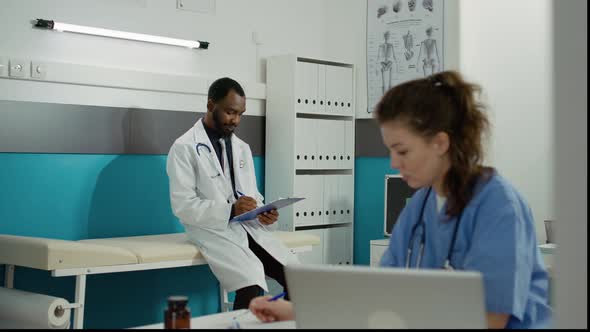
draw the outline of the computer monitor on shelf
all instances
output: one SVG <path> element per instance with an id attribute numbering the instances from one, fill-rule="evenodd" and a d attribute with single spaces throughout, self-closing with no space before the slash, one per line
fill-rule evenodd
<path id="1" fill-rule="evenodd" d="M 389 237 L 394 226 L 402 210 L 416 190 L 410 187 L 402 178 L 400 174 L 387 174 L 385 177 L 385 183 L 384 226 L 384 234 Z"/>

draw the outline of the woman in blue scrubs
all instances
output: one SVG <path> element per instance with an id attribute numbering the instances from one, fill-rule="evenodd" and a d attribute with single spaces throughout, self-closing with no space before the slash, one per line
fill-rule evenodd
<path id="1" fill-rule="evenodd" d="M 381 266 L 435 269 L 448 269 L 478 271 L 483 275 L 488 327 L 493 328 L 549 328 L 552 324 L 552 314 L 548 302 L 548 275 L 538 248 L 533 217 L 529 206 L 515 188 L 494 169 L 483 166 L 483 137 L 487 133 L 489 124 L 483 106 L 475 99 L 480 87 L 463 80 L 459 72 L 447 71 L 396 86 L 385 94 L 376 108 L 375 115 L 380 126 L 383 140 L 390 153 L 392 168 L 397 169 L 409 186 L 418 189 L 400 215 L 393 229 L 389 245 L 381 260 Z M 262 321 L 293 319 L 292 305 L 287 301 L 268 302 L 268 297 L 259 297 L 250 302 L 250 310 Z"/>
<path id="2" fill-rule="evenodd" d="M 392 168 L 397 169 L 410 187 L 418 189 L 400 215 L 393 229 L 389 245 L 381 260 L 381 266 L 479 271 L 483 275 L 488 326 L 492 328 L 551 328 L 551 310 L 548 304 L 548 275 L 537 244 L 535 225 L 530 208 L 518 191 L 494 169 L 483 166 L 483 139 L 489 125 L 483 106 L 475 99 L 480 87 L 465 81 L 457 72 L 449 71 L 396 86 L 382 98 L 375 111 L 385 145 L 389 149 Z"/>

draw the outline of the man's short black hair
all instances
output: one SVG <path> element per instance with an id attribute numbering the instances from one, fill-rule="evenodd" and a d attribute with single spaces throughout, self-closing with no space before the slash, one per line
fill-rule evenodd
<path id="1" fill-rule="evenodd" d="M 234 90 L 239 96 L 244 97 L 245 95 L 244 90 L 238 82 L 228 77 L 218 79 L 213 82 L 209 88 L 208 93 L 208 99 L 212 100 L 213 102 L 217 102 L 222 99 L 226 97 L 231 90 Z"/>

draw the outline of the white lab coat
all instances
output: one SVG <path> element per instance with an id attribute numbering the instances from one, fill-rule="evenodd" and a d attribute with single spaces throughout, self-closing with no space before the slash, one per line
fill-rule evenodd
<path id="1" fill-rule="evenodd" d="M 224 173 L 207 134 L 201 118 L 193 127 L 175 141 L 170 150 L 167 161 L 167 171 L 170 182 L 171 205 L 174 213 L 184 225 L 187 236 L 200 250 L 223 288 L 229 292 L 255 284 L 268 291 L 263 266 L 261 262 L 248 247 L 247 233 L 274 258 L 284 265 L 298 263 L 297 257 L 263 225 L 256 219 L 244 222 L 229 222 L 232 204 L 236 201 L 232 191 L 230 176 Z M 252 155 L 249 145 L 233 134 L 231 140 L 232 144 L 234 173 L 236 190 L 257 200 L 259 206 L 263 204 L 263 196 L 258 192 Z"/>

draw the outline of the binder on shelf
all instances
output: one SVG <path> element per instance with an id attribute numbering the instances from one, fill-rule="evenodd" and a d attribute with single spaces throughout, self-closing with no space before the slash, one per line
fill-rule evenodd
<path id="1" fill-rule="evenodd" d="M 326 66 L 326 112 L 332 114 L 338 114 L 338 107 L 337 105 L 339 92 L 338 94 L 338 68 L 333 66 Z"/>
<path id="2" fill-rule="evenodd" d="M 320 114 L 326 114 L 326 65 L 318 64 L 318 105 L 315 111 Z"/>
<path id="3" fill-rule="evenodd" d="M 295 106 L 295 112 L 305 112 L 305 104 L 304 102 L 306 93 L 305 74 L 305 69 L 302 63 L 298 62 L 295 67 L 295 79 L 294 94 L 295 98 L 294 102 Z"/>
<path id="4" fill-rule="evenodd" d="M 312 187 L 313 183 L 313 177 L 310 175 L 296 175 L 296 178 L 294 186 L 294 195 L 301 197 L 307 197 L 308 199 L 301 203 L 293 209 L 294 218 L 296 226 L 300 226 L 312 224 L 310 219 L 311 215 L 311 209 L 313 205 Z"/>
<path id="5" fill-rule="evenodd" d="M 338 222 L 337 208 L 338 210 L 338 175 L 331 174 L 329 175 L 325 175 L 324 180 L 324 214 L 325 212 L 324 223 L 327 224 L 332 224 Z"/>
<path id="6" fill-rule="evenodd" d="M 313 193 L 314 199 L 312 208 L 315 213 L 313 220 L 314 224 L 320 225 L 324 223 L 324 203 L 323 199 L 324 195 L 324 187 L 325 175 L 315 175 L 313 178 Z"/>
<path id="7" fill-rule="evenodd" d="M 353 175 L 341 175 L 339 180 L 339 191 L 342 196 L 342 207 L 344 210 L 344 214 L 345 218 L 344 218 L 343 222 L 352 222 L 354 215 L 353 207 L 354 197 L 354 179 Z"/>
<path id="8" fill-rule="evenodd" d="M 344 121 L 344 159 L 343 168 L 350 169 L 354 168 L 354 158 L 353 158 L 355 150 L 355 144 L 354 146 L 355 139 L 354 124 L 354 120 Z"/>
<path id="9" fill-rule="evenodd" d="M 318 64 L 310 63 L 305 63 L 306 71 L 306 78 L 307 86 L 308 104 L 306 100 L 307 112 L 312 113 L 317 113 L 318 97 Z"/>

